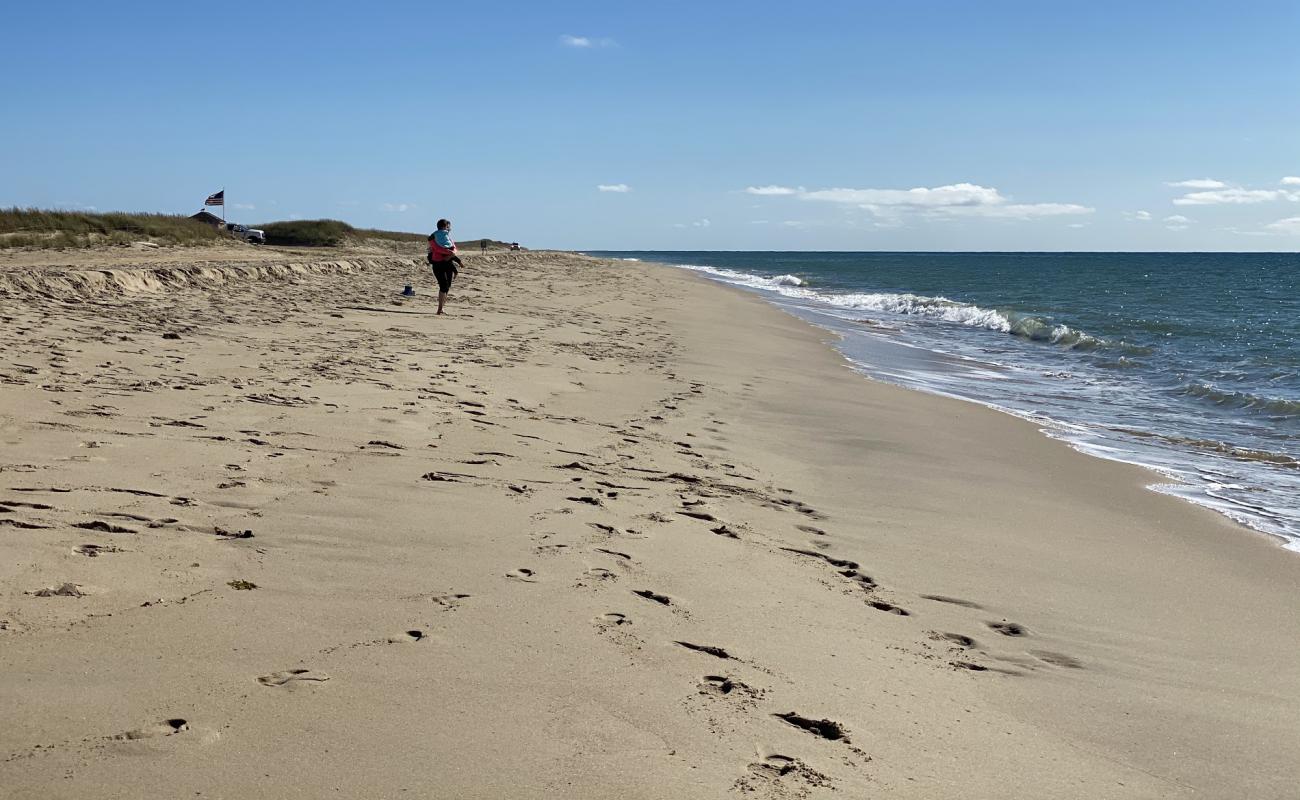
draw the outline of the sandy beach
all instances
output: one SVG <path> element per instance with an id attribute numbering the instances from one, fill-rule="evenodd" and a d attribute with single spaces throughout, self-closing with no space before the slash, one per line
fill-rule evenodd
<path id="1" fill-rule="evenodd" d="M 1147 490 L 1154 473 L 1079 454 L 1022 421 L 982 407 L 870 381 L 848 368 L 822 332 L 747 295 L 671 268 L 558 253 L 469 253 L 446 316 L 436 317 L 428 269 L 391 252 L 294 252 L 240 249 L 15 257 L 0 263 L 0 590 L 0 796 L 18 798 L 724 798 L 1295 798 L 1300 790 L 1300 557 L 1208 510 Z"/>

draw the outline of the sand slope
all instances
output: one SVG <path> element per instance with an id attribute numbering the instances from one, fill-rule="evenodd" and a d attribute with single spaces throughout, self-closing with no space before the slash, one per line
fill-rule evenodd
<path id="1" fill-rule="evenodd" d="M 975 407 L 870 383 L 846 370 L 813 330 L 747 297 L 670 270 L 555 254 L 470 255 L 447 317 L 432 316 L 430 276 L 413 261 L 372 255 L 301 268 L 232 267 L 195 281 L 193 267 L 77 283 L 59 271 L 10 285 L 0 302 L 5 348 L 0 360 L 0 677 L 0 794 L 18 797 L 954 797 L 1293 797 L 1300 725 L 1296 559 L 1206 512 L 1141 489 L 1145 473 L 1075 454 L 1018 421 Z M 408 279 L 421 291 L 412 301 L 396 296 Z"/>

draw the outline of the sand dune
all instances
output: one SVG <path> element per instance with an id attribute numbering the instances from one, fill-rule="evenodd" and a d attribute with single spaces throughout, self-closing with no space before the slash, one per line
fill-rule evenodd
<path id="1" fill-rule="evenodd" d="M 1300 560 L 1210 513 L 1144 490 L 1145 472 L 1082 456 L 991 410 L 872 383 L 846 370 L 816 331 L 746 296 L 662 267 L 548 253 L 469 256 L 446 317 L 433 316 L 431 276 L 416 260 L 371 253 L 296 261 L 100 264 L 95 269 L 18 265 L 1 270 L 0 468 L 0 795 L 18 797 L 970 797 L 1292 797 L 1300 775 L 1300 621 L 1294 613 Z"/>

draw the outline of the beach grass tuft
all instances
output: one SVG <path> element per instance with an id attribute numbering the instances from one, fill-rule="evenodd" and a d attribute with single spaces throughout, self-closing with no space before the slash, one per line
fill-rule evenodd
<path id="1" fill-rule="evenodd" d="M 64 211 L 60 210 L 12 207 L 0 209 L 0 249 L 21 248 L 77 248 L 108 245 L 126 245 L 141 241 L 173 245 L 196 245 L 216 242 L 225 235 L 214 227 L 185 216 L 149 213 Z"/>
<path id="2" fill-rule="evenodd" d="M 330 219 L 280 221 L 267 223 L 257 226 L 265 231 L 267 244 L 288 246 L 331 247 L 340 246 L 350 241 L 380 239 L 402 241 L 423 241 L 428 237 L 424 234 L 356 228 L 343 221 Z"/>

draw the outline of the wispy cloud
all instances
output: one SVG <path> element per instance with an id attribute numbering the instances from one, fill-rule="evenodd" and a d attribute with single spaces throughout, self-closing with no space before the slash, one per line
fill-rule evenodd
<path id="1" fill-rule="evenodd" d="M 711 226 L 711 221 L 707 218 L 703 218 L 692 223 L 691 223 L 693 227 L 707 228 Z"/>
<path id="2" fill-rule="evenodd" d="M 933 218 L 977 217 L 1024 220 L 1044 217 L 1093 213 L 1094 209 L 1079 204 L 1063 203 L 1015 203 L 995 188 L 968 183 L 959 183 L 934 187 L 918 187 L 909 189 L 849 188 L 832 188 L 809 191 L 801 187 L 767 186 L 750 186 L 745 191 L 750 194 L 773 196 L 793 196 L 806 201 L 832 203 L 860 208 L 880 218 L 896 218 L 901 215 L 916 214 Z"/>
<path id="3" fill-rule="evenodd" d="M 1153 218 L 1150 212 L 1145 210 L 1138 210 L 1140 211 L 1127 212 L 1123 212 L 1125 218 L 1131 221 L 1151 221 Z"/>
<path id="4" fill-rule="evenodd" d="M 1281 185 L 1292 186 L 1300 186 L 1300 177 L 1296 176 L 1288 176 L 1283 178 L 1279 181 Z"/>
<path id="5" fill-rule="evenodd" d="M 626 184 L 620 183 L 618 184 L 600 184 L 596 187 L 600 192 L 613 193 L 627 193 L 631 191 L 631 187 Z"/>
<path id="6" fill-rule="evenodd" d="M 580 36 L 568 34 L 564 34 L 560 36 L 560 43 L 565 46 L 582 49 L 601 48 L 616 47 L 616 43 L 612 38 Z"/>
<path id="7" fill-rule="evenodd" d="M 1175 231 L 1179 231 L 1187 229 L 1192 220 L 1184 215 L 1171 215 L 1163 218 L 1163 222 L 1167 224 L 1165 226 L 1168 230 Z"/>
<path id="8" fill-rule="evenodd" d="M 1300 192 L 1266 189 L 1249 189 L 1235 187 L 1218 190 L 1191 192 L 1172 200 L 1173 204 L 1178 206 L 1227 204 L 1234 205 L 1255 204 L 1283 200 L 1294 202 L 1300 201 Z"/>
<path id="9" fill-rule="evenodd" d="M 1281 219 L 1263 226 L 1265 230 L 1271 233 L 1290 235 L 1300 235 L 1300 216 Z"/>
<path id="10" fill-rule="evenodd" d="M 1209 189 L 1220 189 L 1227 188 L 1228 184 L 1221 181 L 1209 178 L 1202 178 L 1200 179 L 1192 179 L 1174 182 L 1166 182 L 1166 186 L 1182 188 L 1208 190 Z"/>

